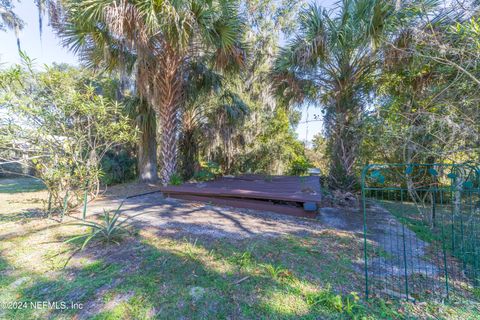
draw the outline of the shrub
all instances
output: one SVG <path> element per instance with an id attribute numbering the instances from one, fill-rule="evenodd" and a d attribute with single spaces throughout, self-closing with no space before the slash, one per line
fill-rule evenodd
<path id="1" fill-rule="evenodd" d="M 220 166 L 216 163 L 212 162 L 208 162 L 201 165 L 201 169 L 196 173 L 195 172 L 194 179 L 197 181 L 207 181 L 212 180 L 217 176 L 221 175 L 221 171 Z"/>
<path id="2" fill-rule="evenodd" d="M 170 185 L 177 186 L 182 184 L 183 182 L 183 181 L 180 175 L 176 173 L 174 173 L 170 178 L 169 182 L 168 184 Z"/>
<path id="3" fill-rule="evenodd" d="M 121 151 L 111 151 L 107 152 L 101 162 L 102 175 L 100 180 L 103 184 L 108 185 L 123 183 L 134 179 L 136 174 L 136 163 L 135 159 L 129 152 L 124 149 L 119 150 Z"/>
<path id="4" fill-rule="evenodd" d="M 308 171 L 308 169 L 313 166 L 312 165 L 305 156 L 300 155 L 296 155 L 294 159 L 290 162 L 288 172 L 289 175 L 305 175 Z"/>
<path id="5" fill-rule="evenodd" d="M 123 108 L 108 91 L 113 84 L 109 77 L 100 77 L 84 69 L 52 67 L 38 73 L 28 58 L 24 56 L 24 66 L 17 66 L 0 73 L 0 105 L 7 111 L 6 115 L 16 115 L 7 120 L 13 124 L 2 129 L 2 143 L 8 151 L 20 149 L 31 158 L 24 159 L 22 164 L 34 167 L 36 176 L 44 182 L 49 192 L 50 203 L 54 212 L 66 212 L 82 203 L 86 190 L 92 199 L 99 194 L 100 179 L 102 175 L 102 160 L 106 153 L 118 149 L 122 145 L 135 143 L 137 133 L 128 117 L 122 113 Z"/>

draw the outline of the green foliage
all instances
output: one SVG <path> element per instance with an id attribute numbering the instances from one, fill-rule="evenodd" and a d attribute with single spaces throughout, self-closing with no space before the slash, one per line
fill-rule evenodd
<path id="1" fill-rule="evenodd" d="M 22 158 L 22 164 L 33 167 L 37 176 L 44 182 L 52 196 L 53 205 L 59 208 L 63 207 L 63 200 L 68 192 L 68 208 L 74 207 L 82 202 L 85 187 L 92 198 L 98 194 L 104 156 L 116 147 L 135 141 L 137 132 L 132 128 L 131 121 L 122 112 L 122 106 L 113 99 L 115 83 L 110 79 L 96 76 L 85 70 L 60 66 L 48 68 L 41 72 L 35 70 L 29 59 L 25 57 L 24 66 L 16 66 L 1 72 L 0 95 L 0 103 L 5 109 L 6 116 L 10 123 L 1 127 L 9 134 L 1 146 L 3 150 L 11 150 L 8 160 L 17 160 L 17 152 L 29 155 L 27 159 Z"/>
<path id="2" fill-rule="evenodd" d="M 290 168 L 290 164 L 297 156 L 301 156 L 303 147 L 298 142 L 289 121 L 292 115 L 299 115 L 292 110 L 286 110 L 272 95 L 271 67 L 277 50 L 280 31 L 291 33 L 299 7 L 304 1 L 267 1 L 242 1 L 239 7 L 240 13 L 245 20 L 243 27 L 247 35 L 243 40 L 247 49 L 243 52 L 246 58 L 241 72 L 225 72 L 221 74 L 209 71 L 209 63 L 194 64 L 195 75 L 190 73 L 189 84 L 189 99 L 182 117 L 182 128 L 180 139 L 181 162 L 185 178 L 191 177 L 203 158 L 218 163 L 223 174 L 235 174 L 241 172 L 258 172 L 272 174 L 286 174 Z M 199 180 L 210 179 L 212 175 L 202 170 L 194 177 Z"/>
<path id="3" fill-rule="evenodd" d="M 480 85 L 480 71 L 477 64 L 471 62 L 477 61 L 480 54 L 478 43 L 478 19 L 473 12 L 461 9 L 452 4 L 444 10 L 437 11 L 433 8 L 425 8 L 424 14 L 430 14 L 432 18 L 417 24 L 415 30 L 406 30 L 395 35 L 392 47 L 388 48 L 377 89 L 376 112 L 371 114 L 366 118 L 365 137 L 362 148 L 362 162 L 384 162 L 421 163 L 442 162 L 446 160 L 460 163 L 470 160 L 478 161 L 479 150 L 478 145 L 479 129 L 478 96 L 472 86 L 476 88 Z"/>
<path id="4" fill-rule="evenodd" d="M 228 260 L 237 265 L 241 268 L 247 268 L 253 266 L 255 262 L 252 254 L 250 251 L 246 251 L 241 253 L 236 253 L 229 258 L 230 259 Z"/>
<path id="5" fill-rule="evenodd" d="M 331 187 L 347 190 L 354 188 L 357 180 L 355 166 L 358 159 L 364 117 L 371 95 L 382 57 L 381 44 L 398 25 L 408 20 L 401 17 L 415 17 L 413 5 L 409 3 L 397 9 L 391 1 L 381 0 L 349 0 L 336 3 L 336 10 L 328 11 L 315 3 L 304 8 L 299 15 L 298 33 L 280 53 L 276 60 L 273 70 L 278 96 L 286 105 L 294 105 L 312 101 L 323 106 L 323 122 L 328 143 L 326 151 L 329 157 L 329 177 Z"/>
<path id="6" fill-rule="evenodd" d="M 249 152 L 237 158 L 236 171 L 272 174 L 283 174 L 287 173 L 296 174 L 301 174 L 305 172 L 303 166 L 309 166 L 308 161 L 304 154 L 304 148 L 301 142 L 297 140 L 296 135 L 289 123 L 288 114 L 284 109 L 277 109 L 265 122 L 265 126 L 257 137 L 255 137 L 249 146 Z"/>
<path id="7" fill-rule="evenodd" d="M 100 180 L 102 184 L 109 185 L 127 182 L 133 180 L 136 176 L 136 163 L 135 159 L 127 149 L 122 149 L 118 151 L 111 151 L 107 152 L 101 162 L 101 166 L 102 174 Z"/>
<path id="8" fill-rule="evenodd" d="M 164 184 L 168 182 L 177 164 L 177 152 L 178 122 L 172 120 L 182 113 L 182 107 L 189 104 L 190 80 L 198 70 L 195 66 L 202 65 L 210 69 L 227 72 L 236 71 L 243 66 L 245 59 L 243 40 L 243 20 L 239 12 L 239 2 L 235 0 L 191 1 L 181 1 L 156 3 L 130 2 L 120 6 L 112 5 L 110 1 L 101 0 L 92 2 L 76 1 L 63 1 L 57 5 L 61 10 L 62 19 L 57 19 L 54 24 L 65 45 L 75 52 L 80 52 L 88 66 L 96 69 L 100 67 L 109 70 L 119 70 L 123 73 L 135 74 L 136 90 L 155 112 L 162 127 L 160 131 L 160 178 Z M 230 108 L 230 102 L 237 103 L 230 97 L 225 97 L 222 124 L 232 121 L 226 117 L 238 116 L 236 108 Z M 192 175 L 191 165 L 196 156 L 195 152 L 182 159 L 189 168 L 184 175 L 187 180 Z M 196 126 L 190 123 L 192 131 Z M 183 150 L 188 150 L 188 144 Z"/>
<path id="9" fill-rule="evenodd" d="M 170 185 L 177 186 L 182 184 L 183 183 L 183 179 L 182 178 L 179 174 L 175 173 L 171 175 L 170 179 L 168 184 Z"/>
<path id="10" fill-rule="evenodd" d="M 215 175 L 210 171 L 207 169 L 203 168 L 198 171 L 198 172 L 194 174 L 194 180 L 199 181 L 209 181 L 214 179 L 215 177 Z"/>
<path id="11" fill-rule="evenodd" d="M 340 294 L 336 294 L 332 291 L 331 287 L 327 287 L 317 292 L 315 292 L 306 294 L 305 298 L 308 304 L 313 307 L 317 307 L 324 308 L 331 311 L 339 313 L 344 313 L 350 317 L 354 317 L 359 310 L 360 306 L 359 302 L 360 298 L 356 292 L 352 292 L 344 297 Z"/>
<path id="12" fill-rule="evenodd" d="M 276 265 L 268 264 L 259 264 L 259 266 L 263 268 L 265 273 L 270 277 L 277 280 L 284 281 L 289 281 L 293 279 L 293 275 L 291 271 L 284 267 L 280 265 L 274 266 Z"/>
<path id="13" fill-rule="evenodd" d="M 119 244 L 125 235 L 132 233 L 125 227 L 125 223 L 129 221 L 131 217 L 119 221 L 122 213 L 121 208 L 124 202 L 122 202 L 117 209 L 110 211 L 106 210 L 105 209 L 101 218 L 101 222 L 96 222 L 92 220 L 87 220 L 79 223 L 75 223 L 72 225 L 76 225 L 90 228 L 90 231 L 86 234 L 75 236 L 67 240 L 66 243 L 76 242 L 82 240 L 80 250 L 82 250 L 92 241 L 102 242 L 108 244 L 112 243 Z"/>
<path id="14" fill-rule="evenodd" d="M 219 165 L 217 163 L 213 162 L 207 162 L 201 166 L 199 171 L 195 173 L 194 178 L 194 180 L 199 181 L 206 181 L 213 180 L 213 179 L 221 174 L 221 169 Z"/>
<path id="15" fill-rule="evenodd" d="M 297 155 L 289 164 L 290 168 L 288 170 L 288 174 L 291 175 L 300 175 L 298 176 L 305 175 L 308 171 L 308 169 L 312 167 L 312 165 L 308 159 L 303 155 Z"/>

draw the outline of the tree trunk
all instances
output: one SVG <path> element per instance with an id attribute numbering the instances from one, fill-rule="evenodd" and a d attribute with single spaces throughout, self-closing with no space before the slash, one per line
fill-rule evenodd
<path id="1" fill-rule="evenodd" d="M 167 185 L 169 183 L 172 176 L 176 171 L 177 157 L 177 107 L 173 105 L 168 105 L 161 109 L 160 117 L 162 126 L 161 135 L 161 141 L 160 152 L 161 156 L 160 163 L 161 165 L 160 178 L 163 185 Z"/>
<path id="2" fill-rule="evenodd" d="M 184 179 L 187 180 L 193 177 L 195 173 L 195 166 L 197 162 L 198 158 L 198 152 L 197 143 L 195 140 L 195 135 L 193 129 L 184 129 L 181 139 L 180 144 L 180 149 L 182 169 L 182 174 Z"/>
<path id="3" fill-rule="evenodd" d="M 158 179 L 157 166 L 157 158 L 156 154 L 157 150 L 156 135 L 156 125 L 145 125 L 140 135 L 140 140 L 138 144 L 138 162 L 139 182 L 155 183 Z"/>
<path id="4" fill-rule="evenodd" d="M 139 102 L 136 117 L 136 125 L 140 132 L 138 144 L 137 164 L 138 170 L 139 182 L 154 183 L 158 180 L 157 165 L 157 149 L 156 132 L 157 128 L 156 121 L 156 114 L 152 108 L 146 100 L 141 99 Z"/>
<path id="5" fill-rule="evenodd" d="M 340 97 L 335 102 L 335 106 L 334 113 L 329 115 L 327 119 L 328 130 L 330 135 L 329 144 L 329 149 L 331 157 L 331 162 L 329 176 L 329 184 L 332 188 L 346 191 L 350 191 L 356 187 L 357 183 L 357 178 L 354 172 L 354 166 L 357 160 L 359 145 L 361 140 L 360 135 L 359 120 L 361 108 L 353 103 L 354 97 L 347 96 L 345 97 Z"/>
<path id="6" fill-rule="evenodd" d="M 165 43 L 166 47 L 162 50 L 162 54 L 151 60 L 147 59 L 143 61 L 137 67 L 137 84 L 142 96 L 146 98 L 149 104 L 154 110 L 159 121 L 157 122 L 160 127 L 160 143 L 158 156 L 160 165 L 160 179 L 162 184 L 165 185 L 169 183 L 172 176 L 176 171 L 177 157 L 178 112 L 183 100 L 183 88 L 182 67 L 183 61 L 182 57 Z"/>
<path id="7" fill-rule="evenodd" d="M 182 60 L 173 53 L 171 56 L 167 55 L 161 62 L 161 68 L 162 72 L 159 76 L 158 81 L 158 88 L 161 92 L 157 92 L 159 104 L 156 111 L 159 116 L 161 128 L 160 161 L 161 166 L 160 177 L 162 185 L 167 185 L 170 181 L 172 175 L 176 173 L 177 158 L 178 116 L 180 106 L 182 101 L 183 86 L 182 69 L 181 71 Z"/>

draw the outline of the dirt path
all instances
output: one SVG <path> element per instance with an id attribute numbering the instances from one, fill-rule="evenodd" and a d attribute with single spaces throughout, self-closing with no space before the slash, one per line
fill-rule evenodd
<path id="1" fill-rule="evenodd" d="M 290 234 L 299 235 L 317 232 L 327 228 L 332 228 L 355 233 L 361 238 L 363 231 L 363 215 L 361 211 L 355 208 L 322 208 L 317 220 L 296 218 L 275 213 L 243 209 L 223 207 L 174 199 L 165 199 L 160 192 L 132 198 L 124 201 L 121 209 L 124 214 L 130 217 L 135 224 L 144 228 L 156 229 L 159 234 L 182 236 L 208 236 L 216 238 L 224 237 L 237 239 L 255 236 L 276 236 Z M 378 276 L 387 275 L 402 276 L 420 272 L 425 275 L 432 276 L 438 274 L 438 268 L 425 258 L 427 243 L 417 238 L 414 232 L 405 227 L 386 210 L 373 204 L 368 210 L 367 218 L 368 234 L 368 240 L 376 247 L 378 252 L 369 262 L 370 272 Z M 105 209 L 109 210 L 117 208 L 122 201 L 119 199 L 106 199 L 96 201 L 88 206 L 89 215 L 100 213 Z"/>
<path id="2" fill-rule="evenodd" d="M 326 229 L 335 229 L 354 233 L 361 239 L 363 235 L 363 213 L 356 208 L 322 208 L 317 220 L 296 218 L 275 213 L 243 209 L 213 206 L 208 204 L 191 202 L 173 199 L 166 199 L 159 193 L 152 193 L 147 195 L 131 198 L 124 201 L 121 212 L 130 217 L 135 224 L 143 228 L 155 229 L 158 234 L 178 236 L 208 236 L 216 238 L 224 237 L 238 239 L 255 236 L 277 236 L 289 234 L 300 235 L 317 232 Z M 369 242 L 376 251 L 369 260 L 369 273 L 378 277 L 388 276 L 401 277 L 406 275 L 420 274 L 426 276 L 437 276 L 439 272 L 438 267 L 426 258 L 428 244 L 417 237 L 414 232 L 405 227 L 386 210 L 377 205 L 370 205 L 367 213 L 368 238 Z M 103 209 L 116 209 L 122 201 L 118 199 L 103 199 L 89 205 L 89 214 L 101 213 Z M 358 265 L 358 269 L 363 272 L 363 260 Z"/>
<path id="3" fill-rule="evenodd" d="M 171 199 L 165 199 L 159 192 L 132 198 L 123 201 L 122 212 L 131 218 L 134 224 L 143 228 L 155 229 L 158 234 L 174 236 L 207 236 L 217 238 L 223 237 L 237 239 L 255 236 L 303 235 L 327 229 L 335 229 L 354 233 L 359 239 L 363 239 L 363 213 L 356 208 L 322 208 L 317 220 L 297 218 L 269 212 L 261 212 L 253 210 L 213 206 L 207 204 Z M 372 205 L 368 207 L 367 219 L 369 250 L 369 274 L 379 277 L 401 277 L 417 274 L 430 277 L 438 276 L 439 271 L 438 266 L 426 257 L 428 244 L 417 237 L 414 232 L 404 226 L 386 210 L 377 205 Z M 89 207 L 89 214 L 101 213 L 103 209 L 115 209 L 122 203 L 120 199 L 106 199 L 93 202 Z M 359 272 L 363 272 L 363 261 L 357 261 L 357 268 Z"/>
<path id="4" fill-rule="evenodd" d="M 376 276 L 388 276 L 402 277 L 406 274 L 409 276 L 416 273 L 426 276 L 437 276 L 439 271 L 438 267 L 426 258 L 426 253 L 428 244 L 417 237 L 415 233 L 400 223 L 396 218 L 383 208 L 377 205 L 370 205 L 367 210 L 367 239 L 376 249 L 369 262 L 369 273 Z M 325 224 L 342 230 L 355 232 L 363 235 L 363 211 L 356 209 L 323 208 L 319 217 L 320 221 Z M 370 248 L 370 255 L 375 249 Z"/>
<path id="5" fill-rule="evenodd" d="M 314 233 L 325 228 L 322 224 L 314 220 L 292 217 L 270 212 L 261 212 L 253 210 L 213 206 L 207 204 L 191 202 L 174 199 L 166 199 L 159 193 L 154 193 L 125 200 L 122 206 L 122 212 L 131 218 L 135 224 L 144 227 L 157 229 L 158 233 L 182 236 L 194 235 L 199 236 L 209 236 L 217 238 L 225 237 L 237 239 L 255 236 L 276 236 L 290 234 L 302 235 L 308 233 Z M 113 209 L 118 207 L 121 202 L 121 199 L 105 199 L 96 201 L 88 206 L 88 215 L 100 213 L 105 209 Z"/>

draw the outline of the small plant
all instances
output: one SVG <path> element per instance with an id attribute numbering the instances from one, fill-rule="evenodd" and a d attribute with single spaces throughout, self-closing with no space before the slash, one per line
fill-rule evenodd
<path id="1" fill-rule="evenodd" d="M 312 306 L 318 306 L 323 307 L 329 310 L 341 313 L 343 310 L 343 301 L 341 295 L 333 293 L 330 287 L 326 287 L 328 288 L 322 290 L 318 292 L 307 294 L 305 298 L 308 304 Z"/>
<path id="2" fill-rule="evenodd" d="M 281 266 L 274 266 L 270 264 L 260 264 L 261 267 L 263 267 L 266 273 L 273 278 L 279 280 L 290 280 L 294 277 L 291 271 Z"/>
<path id="3" fill-rule="evenodd" d="M 322 307 L 328 310 L 339 313 L 344 313 L 350 317 L 354 317 L 359 306 L 359 302 L 360 298 L 356 292 L 352 292 L 343 298 L 341 294 L 335 294 L 332 290 L 329 286 L 319 292 L 309 293 L 305 296 L 306 303 L 312 306 Z"/>
<path id="4" fill-rule="evenodd" d="M 355 310 L 357 309 L 360 298 L 357 292 L 350 292 L 350 294 L 346 296 L 344 306 L 343 308 L 345 312 L 346 313 L 350 316 L 352 316 L 355 314 Z"/>
<path id="5" fill-rule="evenodd" d="M 170 177 L 169 184 L 170 185 L 177 186 L 182 184 L 183 182 L 183 181 L 180 175 L 176 173 L 175 173 Z"/>
<path id="6" fill-rule="evenodd" d="M 245 268 L 253 264 L 252 254 L 250 251 L 246 251 L 242 253 L 237 253 L 230 258 L 230 260 L 231 262 L 236 264 L 237 265 L 241 268 Z"/>
<path id="7" fill-rule="evenodd" d="M 197 242 L 198 239 L 196 239 L 192 242 L 188 240 L 185 239 L 186 243 L 185 249 L 183 253 L 183 254 L 187 259 L 191 260 L 195 260 L 198 255 Z"/>
<path id="8" fill-rule="evenodd" d="M 131 234 L 129 230 L 124 227 L 125 223 L 133 217 L 130 217 L 120 221 L 122 202 L 117 209 L 108 211 L 104 210 L 102 221 L 98 223 L 94 221 L 84 221 L 73 224 L 90 228 L 91 229 L 88 233 L 70 238 L 64 243 L 69 243 L 81 240 L 83 241 L 80 250 L 82 250 L 94 239 L 107 243 L 114 243 L 118 244 L 125 234 Z"/>

